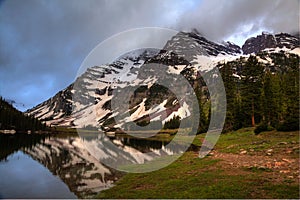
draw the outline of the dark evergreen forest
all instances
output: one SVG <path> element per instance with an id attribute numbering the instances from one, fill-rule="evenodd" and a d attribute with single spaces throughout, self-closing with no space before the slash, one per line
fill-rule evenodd
<path id="1" fill-rule="evenodd" d="M 1 97 L 0 100 L 0 129 L 13 129 L 17 131 L 25 131 L 29 130 L 33 131 L 40 130 L 44 130 L 48 127 L 44 124 L 40 121 L 32 116 L 27 116 L 23 113 L 14 108 L 12 105 L 7 102 Z"/>

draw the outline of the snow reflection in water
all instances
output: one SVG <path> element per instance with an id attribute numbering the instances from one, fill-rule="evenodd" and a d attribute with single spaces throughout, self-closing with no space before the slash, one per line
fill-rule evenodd
<path id="1" fill-rule="evenodd" d="M 0 139 L 1 147 L 0 164 L 9 161 L 8 157 L 20 152 L 21 151 L 30 156 L 33 160 L 37 161 L 44 166 L 54 175 L 59 177 L 59 179 L 67 185 L 70 191 L 65 192 L 71 194 L 66 197 L 72 198 L 71 191 L 78 197 L 85 197 L 92 196 L 103 190 L 113 186 L 113 183 L 119 179 L 124 173 L 111 168 L 100 163 L 98 159 L 109 159 L 112 163 L 116 157 L 121 158 L 125 162 L 130 160 L 130 162 L 140 164 L 162 155 L 172 155 L 181 151 L 180 149 L 176 148 L 176 151 L 166 148 L 167 142 L 123 137 L 116 137 L 109 139 L 100 135 L 90 137 L 88 136 L 83 138 L 76 135 L 68 136 L 64 136 L 60 135 L 56 136 L 24 135 L 5 136 L 1 134 Z M 32 194 L 27 194 L 28 198 L 32 197 L 36 197 L 35 190 L 31 190 Z M 114 146 L 105 145 L 108 139 Z M 122 154 L 116 152 L 116 149 L 122 149 Z M 14 198 L 14 192 L 9 197 Z M 19 185 L 18 188 L 26 186 Z M 143 154 L 150 152 L 152 154 Z M 14 184 L 10 187 L 16 187 Z M 88 147 L 89 151 L 85 148 Z"/>

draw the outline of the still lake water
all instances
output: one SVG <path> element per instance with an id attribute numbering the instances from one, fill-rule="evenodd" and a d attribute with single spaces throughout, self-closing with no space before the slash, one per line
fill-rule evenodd
<path id="1" fill-rule="evenodd" d="M 87 149 L 86 146 L 94 145 L 96 140 L 98 145 L 103 145 L 99 142 L 99 138 L 91 137 L 82 138 L 77 135 L 69 135 L 59 134 L 55 136 L 17 134 L 13 135 L 0 135 L 0 198 L 80 198 L 91 197 L 103 190 L 112 187 L 117 180 L 125 174 L 100 163 Z M 122 137 L 114 137 L 109 139 L 114 144 L 126 151 L 123 156 L 131 159 L 137 163 L 144 163 L 149 157 L 145 158 L 143 153 L 151 151 L 158 152 L 159 155 L 170 155 L 181 152 L 180 148 L 175 152 L 167 148 L 167 143 L 162 141 L 141 139 Z M 107 157 L 108 154 L 112 152 L 112 149 L 102 152 L 102 157 Z M 99 149 L 95 149 L 95 153 L 101 153 Z M 113 157 L 114 154 L 108 156 Z"/>

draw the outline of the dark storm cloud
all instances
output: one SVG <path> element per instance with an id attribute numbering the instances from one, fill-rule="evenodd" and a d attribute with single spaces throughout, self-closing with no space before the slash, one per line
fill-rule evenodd
<path id="1" fill-rule="evenodd" d="M 299 0 L 222 0 L 205 0 L 188 13 L 181 17 L 179 24 L 179 27 L 185 29 L 190 29 L 190 27 L 196 27 L 204 34 L 215 40 L 220 40 L 232 36 L 244 38 L 252 34 L 265 30 L 272 32 L 292 32 L 299 31 Z"/>
<path id="2" fill-rule="evenodd" d="M 189 4 L 184 1 L 145 1 L 136 0 L 126 1 L 120 0 L 114 1 L 108 0 L 96 1 L 92 0 L 84 1 L 75 0 L 71 1 L 65 0 L 66 1 L 55 0 L 47 1 L 37 0 L 17 1 L 11 0 L 2 2 L 0 9 L 0 26 L 1 30 L 0 35 L 0 94 L 8 98 L 25 103 L 28 108 L 48 98 L 72 82 L 81 63 L 90 50 L 100 42 L 114 34 L 131 28 L 147 26 L 157 26 L 172 25 L 174 19 L 179 15 L 181 11 L 177 11 L 177 7 L 182 7 Z"/>
<path id="3" fill-rule="evenodd" d="M 286 0 L 282 1 L 270 0 L 225 0 L 221 1 L 213 0 L 119 0 L 71 0 L 53 0 L 49 1 L 43 0 L 29 0 L 25 1 L 9 0 L 0 2 L 0 95 L 24 103 L 29 108 L 47 99 L 65 87 L 73 81 L 82 61 L 97 44 L 116 33 L 133 28 L 148 27 L 154 26 L 189 30 L 195 27 L 205 34 L 214 39 L 220 40 L 238 33 L 242 38 L 258 30 L 265 29 L 276 32 L 281 31 L 292 31 L 298 29 L 298 15 L 299 7 L 297 0 Z"/>

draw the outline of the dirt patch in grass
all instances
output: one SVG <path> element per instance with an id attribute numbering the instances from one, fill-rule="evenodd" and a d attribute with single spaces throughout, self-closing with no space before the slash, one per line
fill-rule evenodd
<path id="1" fill-rule="evenodd" d="M 274 182 L 279 183 L 293 182 L 299 184 L 299 131 L 289 132 L 276 132 L 278 131 L 265 132 L 256 136 L 251 130 L 244 132 L 240 131 L 221 136 L 219 144 L 217 144 L 214 150 L 209 154 L 212 158 L 221 160 L 222 168 L 231 173 L 237 173 L 237 169 L 244 169 L 244 171 L 257 172 L 263 177 Z"/>
<path id="2" fill-rule="evenodd" d="M 244 171 L 253 172 L 265 172 L 260 174 L 260 176 L 264 177 L 272 181 L 279 183 L 284 183 L 288 179 L 295 183 L 299 184 L 299 159 L 291 158 L 286 155 L 278 154 L 274 154 L 273 156 L 251 155 L 244 155 L 229 153 L 224 153 L 216 151 L 211 152 L 211 157 L 215 159 L 219 159 L 221 160 L 219 164 L 227 173 L 233 175 L 240 174 L 244 174 L 243 170 Z"/>
<path id="3" fill-rule="evenodd" d="M 256 136 L 252 129 L 248 129 L 222 135 L 214 149 L 209 155 L 202 159 L 198 158 L 198 150 L 187 152 L 175 162 L 162 169 L 148 173 L 140 174 L 126 174 L 120 181 L 116 183 L 116 186 L 100 193 L 97 197 L 100 198 L 195 198 L 199 199 L 204 198 L 217 198 L 215 199 L 230 198 L 240 199 L 247 198 L 286 198 L 299 199 L 299 132 L 266 132 Z M 203 140 L 205 135 L 198 135 L 193 144 L 199 146 Z"/>

